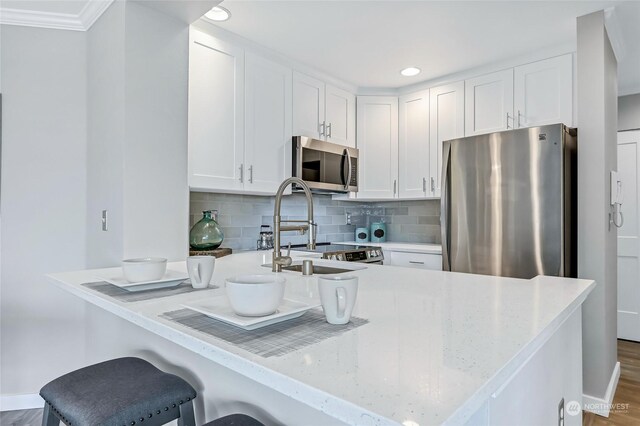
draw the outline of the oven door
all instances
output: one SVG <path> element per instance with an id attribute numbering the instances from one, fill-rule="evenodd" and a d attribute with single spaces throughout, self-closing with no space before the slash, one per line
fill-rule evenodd
<path id="1" fill-rule="evenodd" d="M 354 192 L 358 191 L 358 149 L 305 137 L 298 136 L 293 138 L 293 176 L 298 177 L 305 181 L 312 190 L 316 191 L 337 193 Z M 294 185 L 294 190 L 302 189 Z"/>

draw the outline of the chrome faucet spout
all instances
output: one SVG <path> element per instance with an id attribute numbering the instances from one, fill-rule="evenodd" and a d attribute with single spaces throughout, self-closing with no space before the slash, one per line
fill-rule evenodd
<path id="1" fill-rule="evenodd" d="M 290 177 L 282 182 L 275 196 L 274 217 L 274 247 L 272 263 L 272 272 L 281 272 L 283 264 L 286 266 L 291 264 L 291 256 L 282 256 L 281 249 L 281 231 L 296 230 L 301 232 L 308 231 L 308 239 L 307 248 L 312 250 L 316 248 L 316 233 L 313 210 L 313 199 L 311 191 L 307 184 L 299 178 L 295 177 Z M 283 193 L 289 185 L 294 183 L 300 186 L 304 191 L 306 198 L 308 209 L 307 220 L 305 225 L 281 227 L 281 206 Z"/>

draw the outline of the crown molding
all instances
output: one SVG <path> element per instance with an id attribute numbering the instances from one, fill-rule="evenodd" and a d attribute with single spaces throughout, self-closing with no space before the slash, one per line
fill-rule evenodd
<path id="1" fill-rule="evenodd" d="M 87 31 L 110 5 L 115 0 L 89 0 L 78 14 L 57 13 L 6 8 L 0 8 L 0 24 L 23 26 L 80 31 Z"/>

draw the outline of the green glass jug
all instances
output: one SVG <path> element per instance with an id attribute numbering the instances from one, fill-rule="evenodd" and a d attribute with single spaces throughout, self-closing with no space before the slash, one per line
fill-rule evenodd
<path id="1" fill-rule="evenodd" d="M 203 213 L 203 218 L 192 227 L 189 234 L 190 247 L 195 250 L 212 250 L 220 246 L 224 238 L 224 234 L 216 221 L 217 211 L 213 210 L 205 210 Z"/>

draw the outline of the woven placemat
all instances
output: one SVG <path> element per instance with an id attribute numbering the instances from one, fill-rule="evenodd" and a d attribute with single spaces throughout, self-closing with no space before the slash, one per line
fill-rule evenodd
<path id="1" fill-rule="evenodd" d="M 90 289 L 94 290 L 123 302 L 135 302 L 171 296 L 201 290 L 199 289 L 194 289 L 188 281 L 182 283 L 174 287 L 163 288 L 132 292 L 119 287 L 104 281 L 81 284 Z M 216 286 L 209 286 L 208 289 L 219 288 Z"/>
<path id="2" fill-rule="evenodd" d="M 249 352 L 266 358 L 276 356 L 280 356 L 344 333 L 368 323 L 368 320 L 352 316 L 350 322 L 345 325 L 332 325 L 327 323 L 323 312 L 318 309 L 312 309 L 300 317 L 249 331 L 211 318 L 201 313 L 186 308 L 164 313 L 161 317 L 183 325 L 235 345 Z"/>

